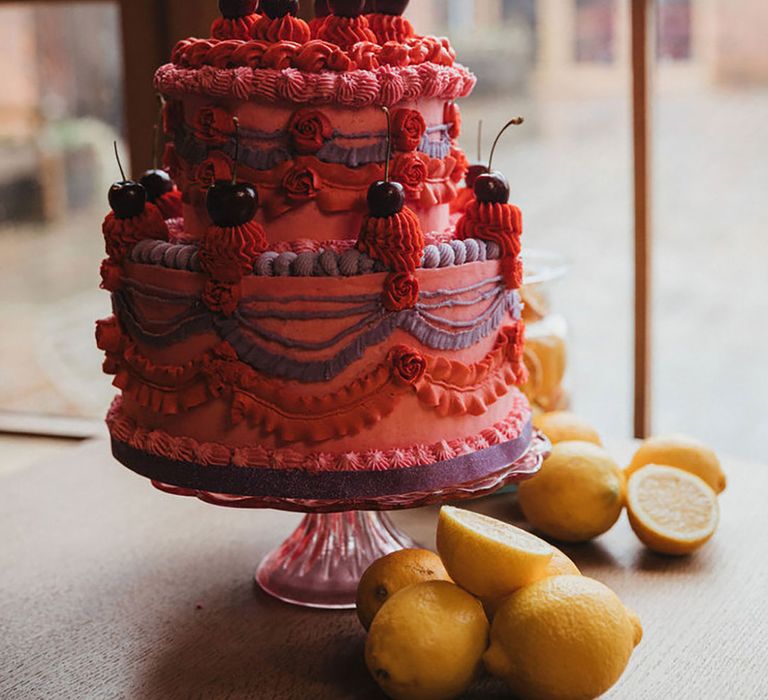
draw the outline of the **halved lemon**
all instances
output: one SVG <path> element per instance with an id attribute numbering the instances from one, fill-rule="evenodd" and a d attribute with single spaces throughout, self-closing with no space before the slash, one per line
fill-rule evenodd
<path id="1" fill-rule="evenodd" d="M 554 550 L 547 542 L 517 527 L 480 514 L 444 505 L 440 512 L 437 530 L 437 548 L 444 565 L 453 580 L 474 595 L 486 599 L 496 599 L 508 595 L 519 588 L 544 577 L 546 569 L 553 557 Z"/>
<path id="2" fill-rule="evenodd" d="M 712 488 L 699 477 L 675 467 L 656 465 L 648 465 L 634 472 L 629 479 L 627 499 L 627 507 L 630 524 L 641 541 L 650 549 L 663 554 L 678 555 L 689 554 L 703 545 L 713 536 L 719 521 L 719 508 L 716 494 Z"/>

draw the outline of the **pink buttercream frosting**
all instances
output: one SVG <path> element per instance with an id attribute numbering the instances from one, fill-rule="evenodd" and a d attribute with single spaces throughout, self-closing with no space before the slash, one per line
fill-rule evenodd
<path id="1" fill-rule="evenodd" d="M 480 434 L 429 445 L 422 444 L 387 450 L 370 450 L 363 453 L 348 451 L 340 453 L 316 452 L 308 454 L 290 448 L 266 449 L 261 446 L 229 446 L 219 443 L 201 442 L 188 437 L 177 437 L 160 430 L 149 431 L 139 426 L 122 412 L 122 398 L 115 399 L 107 417 L 107 424 L 113 438 L 136 449 L 178 461 L 214 467 L 232 465 L 245 468 L 300 469 L 318 473 L 341 471 L 380 471 L 409 468 L 441 462 L 463 454 L 468 454 L 518 438 L 530 418 L 530 410 L 524 396 L 520 393 L 508 416 Z"/>
<path id="2" fill-rule="evenodd" d="M 393 106 L 405 100 L 413 100 L 423 96 L 452 100 L 466 97 L 471 93 L 476 81 L 475 76 L 461 65 L 447 66 L 426 63 L 415 66 L 385 66 L 372 70 L 356 70 L 348 72 L 306 72 L 293 67 L 275 68 L 219 68 L 208 65 L 197 68 L 187 68 L 169 64 L 159 69 L 155 78 L 156 89 L 163 94 L 175 96 L 193 94 L 242 99 L 257 97 L 269 101 L 284 101 L 321 104 L 337 103 L 344 106 L 357 107 L 372 105 Z"/>

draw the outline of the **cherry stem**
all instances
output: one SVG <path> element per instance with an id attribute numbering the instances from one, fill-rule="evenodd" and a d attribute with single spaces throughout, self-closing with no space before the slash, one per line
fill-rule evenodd
<path id="1" fill-rule="evenodd" d="M 497 145 L 501 137 L 509 127 L 514 126 L 518 126 L 524 123 L 524 117 L 518 117 L 509 121 L 501 130 L 497 136 L 493 144 L 490 155 L 488 168 L 489 172 L 493 172 L 492 168 L 492 164 L 495 151 Z"/>
<path id="2" fill-rule="evenodd" d="M 153 157 L 152 161 L 154 170 L 158 170 L 159 160 L 159 145 L 161 129 L 161 125 L 163 117 L 163 112 L 165 105 L 165 101 L 162 95 L 158 94 L 157 96 L 159 107 L 156 122 L 154 126 L 153 151 Z"/>
<path id="3" fill-rule="evenodd" d="M 127 181 L 123 167 L 121 161 L 118 148 L 118 144 L 116 140 L 113 143 L 115 155 L 122 179 L 123 183 Z"/>
<path id="4" fill-rule="evenodd" d="M 232 183 L 233 185 L 237 184 L 237 175 L 240 152 L 240 147 L 239 120 L 236 116 L 232 118 L 235 130 L 235 147 L 234 162 L 232 172 Z"/>
<path id="5" fill-rule="evenodd" d="M 483 121 L 481 118 L 478 123 L 477 149 L 477 159 L 478 163 L 482 163 L 482 149 L 483 127 Z"/>
<path id="6" fill-rule="evenodd" d="M 387 122 L 387 145 L 385 169 L 385 181 L 389 183 L 390 177 L 390 168 L 392 148 L 392 130 L 391 115 L 390 110 L 385 106 L 381 106 L 386 116 Z"/>

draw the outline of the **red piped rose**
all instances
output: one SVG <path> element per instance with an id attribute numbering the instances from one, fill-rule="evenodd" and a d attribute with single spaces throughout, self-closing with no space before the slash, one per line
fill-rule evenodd
<path id="1" fill-rule="evenodd" d="M 117 291 L 122 286 L 122 270 L 121 266 L 111 259 L 107 258 L 102 261 L 100 272 L 102 282 L 100 286 L 104 290 L 111 292 Z"/>
<path id="2" fill-rule="evenodd" d="M 282 181 L 282 187 L 288 199 L 295 201 L 305 201 L 313 199 L 317 196 L 321 185 L 321 181 L 317 173 L 310 168 L 305 166 L 297 166 L 287 172 Z"/>
<path id="3" fill-rule="evenodd" d="M 413 151 L 417 149 L 427 129 L 426 123 L 421 113 L 415 110 L 407 109 L 401 109 L 396 111 L 393 117 L 393 127 L 394 144 L 396 149 L 402 151 Z"/>
<path id="4" fill-rule="evenodd" d="M 424 154 L 411 152 L 399 154 L 394 160 L 391 177 L 393 181 L 398 182 L 404 187 L 409 200 L 419 200 L 429 175 L 429 158 Z"/>
<path id="5" fill-rule="evenodd" d="M 208 106 L 200 109 L 195 116 L 193 126 L 196 133 L 201 139 L 217 141 L 223 140 L 227 136 L 233 134 L 235 129 L 232 114 L 221 108 L 212 106 Z"/>
<path id="6" fill-rule="evenodd" d="M 333 135 L 333 127 L 327 116 L 322 111 L 305 109 L 295 112 L 289 124 L 289 132 L 294 148 L 299 154 L 308 155 L 317 153 Z"/>
<path id="7" fill-rule="evenodd" d="M 411 272 L 392 273 L 387 277 L 385 281 L 382 299 L 384 307 L 390 311 L 396 312 L 406 310 L 414 307 L 418 303 L 420 291 L 420 285 L 417 277 Z"/>
<path id="8" fill-rule="evenodd" d="M 227 316 L 231 316 L 237 309 L 241 296 L 241 291 L 240 284 L 230 284 L 216 280 L 211 279 L 206 284 L 203 295 L 203 301 L 210 310 L 217 313 L 221 313 Z"/>
<path id="9" fill-rule="evenodd" d="M 400 345 L 395 347 L 390 351 L 388 359 L 391 367 L 392 375 L 396 382 L 402 385 L 411 386 L 419 382 L 423 377 L 426 372 L 427 366 L 426 360 L 422 354 L 404 345 Z"/>
<path id="10" fill-rule="evenodd" d="M 232 170 L 229 161 L 223 156 L 214 154 L 198 165 L 195 172 L 195 181 L 206 187 L 207 187 L 220 180 L 230 180 L 232 176 Z"/>

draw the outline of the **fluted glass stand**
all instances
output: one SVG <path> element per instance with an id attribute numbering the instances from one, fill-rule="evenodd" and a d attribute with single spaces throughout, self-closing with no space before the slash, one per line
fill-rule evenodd
<path id="1" fill-rule="evenodd" d="M 384 512 L 354 511 L 352 512 L 306 515 L 294 533 L 263 560 L 256 573 L 256 580 L 265 592 L 283 601 L 302 606 L 329 609 L 354 609 L 356 587 L 363 573 L 373 561 L 396 550 L 416 546 L 412 539 L 397 529 Z"/>
<path id="2" fill-rule="evenodd" d="M 385 511 L 419 507 L 480 497 L 494 492 L 505 486 L 531 477 L 537 472 L 551 445 L 541 433 L 535 433 L 525 453 L 514 463 L 503 466 L 469 483 L 448 486 L 439 490 L 383 496 L 368 496 L 329 501 L 306 500 L 277 497 L 230 495 L 172 485 L 152 479 L 153 486 L 167 493 L 193 497 L 214 505 L 235 508 L 274 508 L 307 514 L 293 534 L 263 560 L 256 573 L 256 580 L 265 592 L 285 602 L 314 608 L 345 609 L 354 607 L 356 587 L 363 572 L 376 559 L 393 551 L 414 546 L 413 541 L 394 526 Z"/>

